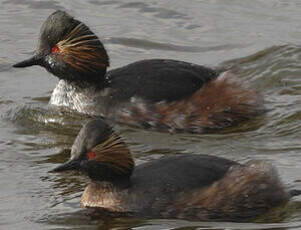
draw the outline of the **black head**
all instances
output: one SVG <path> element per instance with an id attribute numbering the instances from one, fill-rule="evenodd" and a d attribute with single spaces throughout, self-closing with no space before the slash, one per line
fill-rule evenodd
<path id="1" fill-rule="evenodd" d="M 96 119 L 87 123 L 80 131 L 75 140 L 71 150 L 71 157 L 69 161 L 54 169 L 54 171 L 77 170 L 85 172 L 93 180 L 114 182 L 129 178 L 130 177 L 134 167 L 134 163 L 129 150 L 126 145 L 121 139 L 121 138 L 114 133 L 110 126 L 101 119 Z"/>
<path id="2" fill-rule="evenodd" d="M 45 67 L 48 71 L 61 79 L 76 80 L 91 80 L 95 81 L 102 80 L 103 77 L 109 64 L 109 58 L 103 45 L 98 38 L 86 25 L 72 17 L 63 11 L 56 11 L 48 17 L 41 27 L 39 43 L 38 48 L 33 57 L 22 62 L 15 64 L 14 67 L 26 67 L 34 65 L 39 65 Z"/>

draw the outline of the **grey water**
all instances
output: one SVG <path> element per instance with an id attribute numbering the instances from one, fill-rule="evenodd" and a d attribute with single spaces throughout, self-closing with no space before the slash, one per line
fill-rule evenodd
<path id="1" fill-rule="evenodd" d="M 36 47 L 40 26 L 49 14 L 58 9 L 64 10 L 85 23 L 101 38 L 111 58 L 111 69 L 142 59 L 157 58 L 171 58 L 219 68 L 234 68 L 239 77 L 253 85 L 263 95 L 268 112 L 263 116 L 226 131 L 202 135 L 161 133 L 135 129 L 126 126 L 118 125 L 114 128 L 125 137 L 133 153 L 137 164 L 168 154 L 203 153 L 226 157 L 243 163 L 250 160 L 265 160 L 275 165 L 284 184 L 290 188 L 301 189 L 301 23 L 301 0 L 209 0 L 205 1 L 181 0 L 105 0 L 70 1 L 6 0 L 0 0 L 0 184 L 0 229 L 177 229 L 301 229 L 301 197 L 296 197 L 285 206 L 275 209 L 251 223 L 190 222 L 179 220 L 163 220 L 124 218 L 113 219 L 97 218 L 88 215 L 80 206 L 80 196 L 88 181 L 85 176 L 73 172 L 62 174 L 50 172 L 54 167 L 68 159 L 69 155 L 68 151 L 78 131 L 87 118 L 79 114 L 59 111 L 48 106 L 48 100 L 58 80 L 41 68 L 13 69 L 11 65 L 31 55 Z"/>

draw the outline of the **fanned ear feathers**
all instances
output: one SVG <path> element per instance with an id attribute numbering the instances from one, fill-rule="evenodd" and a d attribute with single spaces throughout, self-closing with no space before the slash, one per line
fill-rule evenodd
<path id="1" fill-rule="evenodd" d="M 114 169 L 116 173 L 121 174 L 127 174 L 132 172 L 134 167 L 134 162 L 133 160 L 130 152 L 124 141 L 118 136 L 116 134 L 112 134 L 107 140 L 93 148 L 91 151 L 95 153 L 95 157 L 93 160 L 106 164 L 108 164 Z"/>
<path id="2" fill-rule="evenodd" d="M 61 59 L 76 69 L 83 72 L 87 72 L 91 71 L 93 72 L 97 72 L 109 66 L 108 58 L 106 53 L 97 36 L 93 33 L 90 30 L 84 23 L 80 23 L 69 33 L 56 45 L 61 55 Z"/>

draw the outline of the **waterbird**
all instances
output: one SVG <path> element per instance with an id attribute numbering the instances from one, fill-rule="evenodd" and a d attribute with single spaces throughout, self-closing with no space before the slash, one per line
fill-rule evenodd
<path id="1" fill-rule="evenodd" d="M 199 154 L 176 154 L 140 164 L 136 167 L 129 148 L 124 140 L 102 119 L 94 119 L 85 124 L 78 134 L 71 149 L 71 158 L 66 162 L 52 170 L 58 172 L 69 170 L 78 170 L 88 175 L 91 181 L 85 189 L 81 199 L 81 206 L 92 209 L 96 209 L 102 214 L 111 216 L 127 216 L 157 218 L 176 218 L 190 220 L 209 220 L 242 222 L 252 220 L 268 211 L 272 208 L 288 202 L 291 197 L 301 194 L 301 190 L 289 190 L 284 187 L 279 178 L 276 169 L 269 163 L 262 161 L 254 161 L 244 164 L 216 156 Z"/>
<path id="2" fill-rule="evenodd" d="M 97 36 L 82 22 L 74 18 L 65 12 L 58 10 L 50 15 L 43 24 L 41 28 L 38 47 L 33 57 L 12 66 L 19 68 L 35 65 L 41 66 L 54 75 L 59 78 L 59 82 L 53 91 L 50 100 L 51 105 L 60 106 L 86 114 L 104 117 L 113 121 L 141 128 L 152 128 L 158 130 L 172 132 L 184 132 L 199 133 L 226 128 L 247 120 L 264 112 L 262 99 L 258 92 L 247 83 L 238 78 L 234 71 L 230 70 L 224 72 L 196 64 L 170 59 L 152 59 L 138 61 L 119 68 L 108 71 L 109 63 L 109 58 L 104 46 Z"/>

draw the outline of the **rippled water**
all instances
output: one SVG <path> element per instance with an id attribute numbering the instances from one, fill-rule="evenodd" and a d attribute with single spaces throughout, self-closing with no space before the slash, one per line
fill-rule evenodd
<path id="1" fill-rule="evenodd" d="M 89 215 L 79 204 L 81 194 L 87 182 L 87 178 L 73 172 L 62 174 L 48 172 L 69 157 L 68 149 L 86 117 L 50 108 L 47 104 L 51 92 L 58 80 L 39 67 L 35 67 L 19 70 L 10 68 L 12 64 L 29 56 L 35 48 L 40 27 L 45 18 L 56 9 L 63 9 L 88 24 L 104 42 L 111 58 L 112 67 L 118 67 L 140 59 L 153 58 L 173 58 L 211 66 L 224 67 L 233 67 L 241 78 L 252 83 L 263 94 L 268 113 L 236 128 L 215 134 L 200 135 L 178 134 L 174 135 L 138 130 L 122 126 L 115 127 L 128 141 L 138 164 L 166 154 L 183 153 L 206 153 L 225 157 L 243 162 L 253 159 L 266 160 L 273 163 L 278 169 L 282 179 L 288 187 L 301 189 L 301 81 L 300 77 L 301 73 L 301 0 L 222 0 L 199 1 L 177 0 L 161 1 L 157 0 L 141 1 L 131 1 L 113 0 L 68 1 L 0 0 L 0 137 L 0 229 L 184 229 L 301 229 L 301 197 L 296 197 L 287 205 L 273 211 L 258 219 L 257 223 L 210 223 L 173 220 L 122 219 L 105 219 Z"/>

